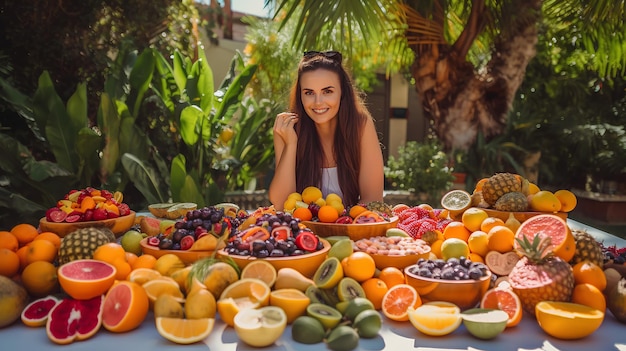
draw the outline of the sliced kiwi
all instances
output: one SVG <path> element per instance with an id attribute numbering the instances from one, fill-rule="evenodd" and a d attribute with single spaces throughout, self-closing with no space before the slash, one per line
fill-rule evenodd
<path id="1" fill-rule="evenodd" d="M 337 288 L 337 295 L 340 301 L 348 301 L 353 299 L 357 297 L 366 297 L 365 292 L 361 285 L 354 279 L 349 277 L 344 277 L 339 281 Z"/>
<path id="2" fill-rule="evenodd" d="M 310 303 L 319 303 L 327 305 L 331 305 L 333 303 L 332 302 L 328 297 L 327 293 L 321 289 L 313 285 L 310 285 L 305 291 L 305 295 L 310 298 Z"/>
<path id="3" fill-rule="evenodd" d="M 310 303 L 306 310 L 307 315 L 316 319 L 321 322 L 323 326 L 327 329 L 332 329 L 339 324 L 343 316 L 339 311 L 332 307 L 324 304 L 318 303 Z"/>
<path id="4" fill-rule="evenodd" d="M 313 277 L 313 281 L 317 287 L 323 289 L 327 289 L 335 287 L 343 277 L 343 269 L 339 260 L 335 257 L 327 257 L 324 261 L 316 271 Z"/>

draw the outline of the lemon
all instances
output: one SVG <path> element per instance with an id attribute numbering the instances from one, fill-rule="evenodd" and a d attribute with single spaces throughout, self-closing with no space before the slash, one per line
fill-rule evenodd
<path id="1" fill-rule="evenodd" d="M 460 326 L 462 319 L 459 307 L 452 303 L 440 301 L 426 303 L 414 309 L 410 306 L 407 311 L 411 323 L 416 329 L 424 334 L 432 336 L 443 336 L 451 333 Z"/>
<path id="2" fill-rule="evenodd" d="M 443 259 L 447 261 L 449 259 L 454 257 L 457 258 L 464 257 L 468 257 L 470 252 L 468 244 L 464 241 L 460 239 L 456 238 L 450 238 L 443 241 L 441 248 L 441 254 Z"/>

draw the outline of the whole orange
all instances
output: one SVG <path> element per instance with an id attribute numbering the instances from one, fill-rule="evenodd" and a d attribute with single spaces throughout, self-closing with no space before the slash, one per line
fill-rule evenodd
<path id="1" fill-rule="evenodd" d="M 378 278 L 370 278 L 361 283 L 362 288 L 365 292 L 366 298 L 372 302 L 374 309 L 379 310 L 382 306 L 382 301 L 385 294 L 389 289 L 384 281 Z"/>
<path id="2" fill-rule="evenodd" d="M 346 276 L 352 278 L 359 282 L 362 282 L 373 277 L 376 271 L 376 267 L 374 259 L 368 254 L 364 252 L 357 251 L 344 258 L 341 262 L 345 277 Z"/>
<path id="3" fill-rule="evenodd" d="M 113 263 L 115 260 L 120 259 L 126 260 L 126 256 L 125 251 L 121 245 L 116 243 L 107 243 L 98 247 L 94 252 L 93 259 L 109 263 Z"/>
<path id="4" fill-rule="evenodd" d="M 59 289 L 57 269 L 52 263 L 45 261 L 36 261 L 26 266 L 22 272 L 21 277 L 22 282 L 25 288 L 31 296 L 38 297 L 46 296 L 55 292 Z"/>
<path id="5" fill-rule="evenodd" d="M 321 206 L 318 212 L 318 217 L 320 221 L 320 222 L 329 223 L 333 223 L 339 218 L 339 214 L 337 210 L 333 206 L 327 205 L 323 205 L 325 206 Z"/>
<path id="6" fill-rule="evenodd" d="M 452 221 L 444 228 L 443 235 L 445 239 L 453 238 L 457 238 L 467 242 L 469 237 L 471 233 L 465 226 L 461 221 Z"/>
<path id="7" fill-rule="evenodd" d="M 138 268 L 146 268 L 153 269 L 157 259 L 153 256 L 149 254 L 142 254 L 141 256 L 137 257 L 137 259 L 131 264 L 131 268 L 134 270 Z"/>
<path id="8" fill-rule="evenodd" d="M 0 248 L 5 248 L 15 252 L 19 249 L 19 244 L 18 240 L 11 232 L 7 231 L 0 231 Z"/>
<path id="9" fill-rule="evenodd" d="M 6 248 L 0 248 L 0 275 L 8 277 L 12 277 L 19 272 L 20 268 L 20 261 L 19 257 L 16 252 Z"/>
<path id="10" fill-rule="evenodd" d="M 37 228 L 30 224 L 26 223 L 21 223 L 23 224 L 18 224 L 11 229 L 11 233 L 18 239 L 20 246 L 24 246 L 34 240 L 37 235 L 39 234 Z"/>
<path id="11" fill-rule="evenodd" d="M 32 263 L 36 261 L 40 261 L 53 262 L 57 255 L 57 249 L 54 244 L 49 241 L 45 240 L 34 240 L 28 244 L 28 249 L 26 252 L 26 264 Z"/>
<path id="12" fill-rule="evenodd" d="M 581 284 L 585 283 L 590 284 L 602 291 L 606 288 L 607 284 L 606 276 L 602 268 L 595 264 L 589 261 L 584 261 L 576 263 L 573 267 L 573 273 L 576 284 Z"/>
<path id="13" fill-rule="evenodd" d="M 312 218 L 312 214 L 310 210 L 306 207 L 300 207 L 295 209 L 293 213 L 293 217 L 298 218 L 302 221 L 310 221 Z"/>
<path id="14" fill-rule="evenodd" d="M 385 282 L 388 288 L 390 288 L 396 285 L 405 283 L 405 276 L 403 271 L 396 267 L 390 266 L 391 267 L 386 267 L 381 270 L 378 276 L 378 278 Z"/>
<path id="15" fill-rule="evenodd" d="M 36 236 L 34 240 L 46 240 L 52 243 L 56 248 L 58 250 L 61 244 L 61 239 L 56 233 L 50 232 L 43 232 Z"/>

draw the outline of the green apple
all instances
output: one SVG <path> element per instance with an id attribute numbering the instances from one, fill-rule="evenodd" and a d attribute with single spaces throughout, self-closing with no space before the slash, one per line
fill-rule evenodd
<path id="1" fill-rule="evenodd" d="M 128 230 L 122 237 L 120 242 L 125 251 L 133 253 L 138 256 L 142 254 L 142 248 L 140 242 L 145 236 L 145 235 L 135 230 Z"/>

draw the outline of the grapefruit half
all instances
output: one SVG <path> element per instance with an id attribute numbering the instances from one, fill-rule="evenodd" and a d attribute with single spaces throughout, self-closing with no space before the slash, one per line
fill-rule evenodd
<path id="1" fill-rule="evenodd" d="M 89 259 L 79 259 L 67 263 L 60 266 L 57 273 L 59 282 L 63 290 L 74 299 L 85 300 L 90 299 L 105 294 L 114 283 L 116 275 L 116 270 L 114 266 L 108 263 L 101 261 Z"/>
<path id="2" fill-rule="evenodd" d="M 543 214 L 531 217 L 522 223 L 516 232 L 515 239 L 514 248 L 519 249 L 519 244 L 516 239 L 523 240 L 525 236 L 529 242 L 533 241 L 534 237 L 538 235 L 541 238 L 549 237 L 551 242 L 549 249 L 555 253 L 570 252 L 563 246 L 571 244 L 568 240 L 568 235 L 569 229 L 565 221 L 561 218 L 555 215 L 549 214 Z"/>
<path id="3" fill-rule="evenodd" d="M 132 330 L 138 327 L 144 321 L 149 309 L 149 301 L 148 296 L 144 288 L 140 285 L 136 283 L 128 281 L 119 281 L 109 290 L 105 297 L 103 309 L 103 326 L 108 330 L 112 332 L 124 332 Z"/>

